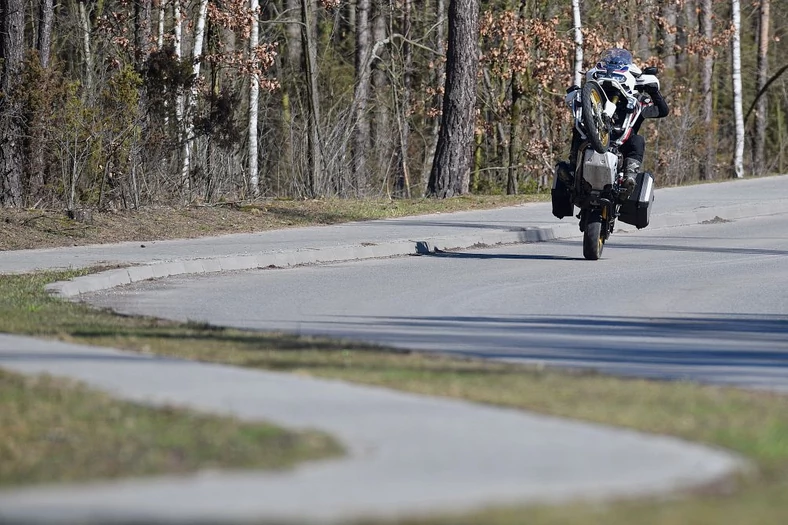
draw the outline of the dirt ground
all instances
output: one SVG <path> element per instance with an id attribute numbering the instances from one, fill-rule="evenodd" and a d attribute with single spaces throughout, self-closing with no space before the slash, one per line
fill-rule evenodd
<path id="1" fill-rule="evenodd" d="M 243 233 L 300 226 L 319 225 L 432 213 L 491 208 L 545 200 L 548 195 L 524 195 L 520 196 L 465 196 L 447 200 L 424 199 L 400 200 L 309 200 L 299 201 L 277 200 L 263 203 L 245 204 L 233 203 L 209 206 L 169 207 L 146 207 L 139 210 L 127 210 L 110 212 L 86 211 L 75 214 L 73 219 L 63 210 L 21 210 L 0 208 L 0 251 L 99 244 L 129 241 L 145 241 L 209 236 L 233 233 Z"/>

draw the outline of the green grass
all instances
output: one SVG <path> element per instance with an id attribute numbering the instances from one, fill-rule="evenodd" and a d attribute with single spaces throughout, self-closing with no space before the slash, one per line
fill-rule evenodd
<path id="1" fill-rule="evenodd" d="M 401 522 L 411 524 L 545 524 L 549 523 L 650 524 L 723 524 L 784 523 L 788 514 L 788 399 L 779 395 L 683 382 L 665 382 L 610 377 L 591 373 L 570 373 L 565 371 L 385 349 L 336 341 L 243 331 L 133 317 L 122 317 L 49 297 L 43 290 L 44 283 L 75 276 L 76 272 L 0 277 L 0 331 L 49 335 L 73 341 L 125 348 L 193 359 L 339 379 L 528 410 L 680 437 L 732 450 L 751 460 L 758 470 L 732 484 L 723 484 L 704 491 L 697 491 L 680 500 L 576 504 L 557 507 L 494 509 L 470 515 Z"/>
<path id="2" fill-rule="evenodd" d="M 315 432 L 291 432 L 266 424 L 243 423 L 233 418 L 203 415 L 177 408 L 154 408 L 116 400 L 71 381 L 44 376 L 28 377 L 0 370 L 0 486 L 147 475 L 185 473 L 203 469 L 234 468 L 284 469 L 301 461 L 339 455 L 341 448 L 325 435 Z"/>
<path id="3" fill-rule="evenodd" d="M 247 468 L 276 469 L 289 467 L 300 461 L 336 456 L 342 453 L 341 447 L 329 437 L 319 432 L 292 432 L 267 424 L 242 423 L 232 418 L 202 415 L 177 408 L 153 408 L 115 400 L 73 382 L 46 377 L 28 378 L 0 370 L 0 485 L 66 481 L 123 476 L 189 472 L 207 468 Z M 125 320 L 78 305 L 55 300 L 43 291 L 43 285 L 57 276 L 72 276 L 76 273 L 0 277 L 0 332 L 53 336 L 69 339 L 83 331 L 106 331 Z M 157 323 L 151 319 L 143 324 L 153 331 Z M 140 323 L 128 318 L 129 326 Z"/>

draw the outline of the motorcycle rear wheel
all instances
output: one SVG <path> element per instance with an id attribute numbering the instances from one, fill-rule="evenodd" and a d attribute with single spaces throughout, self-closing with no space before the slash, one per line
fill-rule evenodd
<path id="1" fill-rule="evenodd" d="M 604 234 L 603 221 L 600 211 L 596 210 L 588 211 L 588 216 L 584 231 L 583 246 L 583 254 L 585 259 L 590 260 L 598 260 L 601 256 L 604 246 L 605 238 Z"/>
<path id="2" fill-rule="evenodd" d="M 606 98 L 600 86 L 594 82 L 588 82 L 583 86 L 581 95 L 582 105 L 582 118 L 588 140 L 596 152 L 601 153 L 605 153 L 609 147 L 610 141 L 610 124 L 607 117 L 603 111 Z"/>

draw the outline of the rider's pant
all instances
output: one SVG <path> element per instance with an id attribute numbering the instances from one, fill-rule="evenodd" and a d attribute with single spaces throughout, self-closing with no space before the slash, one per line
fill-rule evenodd
<path id="1" fill-rule="evenodd" d="M 641 135 L 633 134 L 629 138 L 619 149 L 626 159 L 632 159 L 637 161 L 642 164 L 645 150 L 645 140 Z"/>
<path id="2" fill-rule="evenodd" d="M 642 164 L 643 162 L 645 150 L 645 141 L 644 137 L 638 134 L 632 134 L 629 138 L 619 149 L 625 158 L 636 160 Z M 580 136 L 576 129 L 573 129 L 573 134 L 569 158 L 569 162 L 572 168 L 575 169 L 576 157 L 582 141 Z"/>

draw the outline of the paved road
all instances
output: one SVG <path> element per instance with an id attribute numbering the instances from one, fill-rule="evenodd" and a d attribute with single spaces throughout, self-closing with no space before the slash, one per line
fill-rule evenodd
<path id="1" fill-rule="evenodd" d="M 667 439 L 487 407 L 285 375 L 147 357 L 127 353 L 0 335 L 0 366 L 28 373 L 48 372 L 78 378 L 121 397 L 155 403 L 177 403 L 211 411 L 230 412 L 249 419 L 267 419 L 292 427 L 316 427 L 333 433 L 351 449 L 350 461 L 323 462 L 280 474 L 224 473 L 172 479 L 134 480 L 69 487 L 54 487 L 0 493 L 0 518 L 24 517 L 49 522 L 91 517 L 102 523 L 117 518 L 193 521 L 259 517 L 344 522 L 357 515 L 397 516 L 415 512 L 470 508 L 495 503 L 562 500 L 576 496 L 607 497 L 676 489 L 717 477 L 742 465 L 725 453 Z M 409 254 L 420 240 L 423 247 L 467 247 L 472 245 L 576 237 L 576 223 L 552 220 L 548 205 L 530 205 L 508 209 L 194 240 L 0 253 L 0 273 L 116 262 L 138 265 L 127 270 L 88 278 L 55 288 L 64 295 L 102 289 L 155 276 Z M 728 219 L 775 213 L 788 208 L 788 176 L 694 188 L 658 190 L 653 227 L 698 223 L 718 216 Z M 485 272 L 502 261 L 519 262 L 516 270 L 497 268 L 495 292 L 507 301 L 540 298 L 538 286 L 532 290 L 512 276 L 527 264 L 549 261 L 563 280 L 577 272 L 577 268 L 608 268 L 596 289 L 606 287 L 620 270 L 612 243 L 606 250 L 609 260 L 592 263 L 576 260 L 580 248 L 575 241 L 534 245 L 549 252 L 486 251 L 445 257 L 431 256 L 398 261 L 420 267 L 407 275 L 384 275 L 378 284 L 415 277 L 427 267 L 450 279 L 444 269 L 452 265 L 485 262 Z M 443 319 L 426 319 L 421 331 L 449 333 L 478 322 L 472 307 Z M 525 329 L 540 330 L 544 320 L 533 322 L 524 316 L 519 319 L 483 319 L 497 327 L 504 339 Z M 449 307 L 473 306 L 475 299 L 490 300 L 460 283 L 449 298 Z M 349 270 L 347 265 L 322 268 L 330 279 Z M 430 295 L 427 288 L 409 292 L 414 305 Z M 356 286 L 355 270 L 341 279 L 348 288 Z M 410 319 L 391 319 L 389 325 L 420 324 Z M 357 269 L 393 261 L 374 261 L 351 266 Z M 644 332 L 630 325 L 633 342 Z M 264 279 L 287 272 L 259 272 Z M 625 241 L 630 233 L 613 237 Z M 562 300 L 578 292 L 571 289 Z M 178 288 L 177 280 L 165 286 Z"/>
<path id="2" fill-rule="evenodd" d="M 303 263 L 352 260 L 369 257 L 382 257 L 414 253 L 420 240 L 426 247 L 449 248 L 466 248 L 479 243 L 494 244 L 576 237 L 579 233 L 576 220 L 565 219 L 561 222 L 552 217 L 548 202 L 493 210 L 432 215 L 381 221 L 375 221 L 188 240 L 140 242 L 70 248 L 0 252 L 0 274 L 28 271 L 32 269 L 83 267 L 102 263 L 135 265 L 134 269 L 114 274 L 103 283 L 95 277 L 64 289 L 69 295 L 153 277 L 196 272 L 288 266 Z M 715 184 L 657 190 L 652 222 L 654 228 L 696 223 L 713 219 L 718 215 L 728 219 L 765 215 L 788 209 L 788 175 L 761 179 L 748 179 Z"/>
<path id="3" fill-rule="evenodd" d="M 119 289 L 89 297 L 87 301 L 126 313 L 214 323 L 218 325 L 344 337 L 400 347 L 475 355 L 509 360 L 590 367 L 611 373 L 694 380 L 788 391 L 788 234 L 788 210 L 782 215 L 615 234 L 598 262 L 583 261 L 580 240 L 558 241 L 404 258 L 365 261 L 281 270 L 259 270 L 193 278 L 184 277 Z"/>

